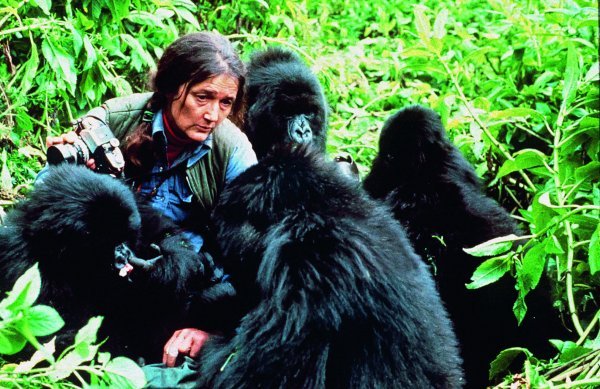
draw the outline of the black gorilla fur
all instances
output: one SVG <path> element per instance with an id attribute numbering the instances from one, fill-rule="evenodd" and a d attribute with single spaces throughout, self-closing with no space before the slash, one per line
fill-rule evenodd
<path id="1" fill-rule="evenodd" d="M 356 387 L 462 387 L 462 374 L 455 337 L 428 270 L 411 248 L 399 223 L 395 221 L 386 207 L 371 199 L 320 153 L 301 146 L 293 151 L 286 147 L 275 150 L 233 181 L 223 193 L 214 214 L 225 269 L 248 311 L 236 331 L 229 336 L 214 337 L 203 347 L 200 359 L 199 385 L 206 387 Z"/>
<path id="2" fill-rule="evenodd" d="M 149 206 L 138 205 L 130 189 L 113 177 L 95 173 L 84 167 L 71 165 L 61 165 L 50 169 L 42 182 L 36 186 L 27 199 L 16 205 L 8 214 L 6 224 L 0 228 L 0 290 L 9 290 L 16 279 L 27 269 L 38 261 L 43 285 L 38 302 L 50 305 L 57 309 L 67 324 L 60 333 L 59 346 L 69 345 L 74 334 L 92 316 L 101 315 L 105 317 L 99 336 L 109 338 L 104 348 L 113 353 L 153 361 L 160 361 L 164 344 L 173 331 L 184 326 L 191 287 L 209 286 L 212 263 L 189 247 L 175 225 L 158 214 Z M 124 243 L 142 257 L 157 256 L 150 246 L 152 242 L 159 246 L 163 256 L 151 270 L 134 269 L 129 280 L 119 276 L 117 268 L 127 257 L 115 258 L 115 250 Z"/>
<path id="3" fill-rule="evenodd" d="M 512 313 L 512 306 L 517 296 L 513 280 L 506 276 L 497 282 L 477 290 L 468 290 L 465 286 L 481 260 L 465 253 L 461 248 L 470 247 L 496 237 L 519 233 L 519 229 L 508 213 L 496 202 L 485 195 L 475 171 L 455 146 L 447 139 L 439 116 L 432 110 L 417 106 L 412 106 L 401 110 L 389 118 L 382 129 L 379 144 L 379 152 L 363 185 L 373 197 L 386 200 L 392 208 L 397 219 L 404 225 L 417 253 L 424 257 L 433 259 L 437 270 L 436 278 L 442 299 L 445 303 L 452 320 L 461 346 L 467 383 L 470 387 L 481 388 L 488 383 L 489 364 L 502 349 L 513 346 L 525 346 L 537 350 L 548 348 L 547 338 L 564 332 L 546 296 L 535 290 L 528 299 L 530 309 L 520 329 Z"/>
<path id="4" fill-rule="evenodd" d="M 321 86 L 316 77 L 298 56 L 293 52 L 274 47 L 254 54 L 248 66 L 248 75 L 246 81 L 246 96 L 248 108 L 246 112 L 244 129 L 259 159 L 265 156 L 271 147 L 276 144 L 295 143 L 309 143 L 321 150 L 325 150 L 327 131 L 327 107 Z"/>

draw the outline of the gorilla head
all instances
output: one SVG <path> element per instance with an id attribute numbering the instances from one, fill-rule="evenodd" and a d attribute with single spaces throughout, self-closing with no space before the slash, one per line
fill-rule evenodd
<path id="1" fill-rule="evenodd" d="M 31 257 L 40 261 L 40 268 L 48 268 L 64 274 L 86 272 L 94 273 L 107 270 L 106 258 L 114 258 L 116 247 L 126 242 L 133 246 L 138 238 L 141 222 L 141 218 L 132 192 L 120 182 L 109 176 L 97 174 L 82 166 L 62 165 L 56 167 L 52 167 L 41 183 L 38 183 L 26 201 L 20 203 L 10 215 L 7 225 L 17 225 L 22 228 L 22 239 L 27 243 Z M 120 268 L 123 264 L 113 262 L 113 266 Z M 8 234 L 7 239 L 13 235 Z"/>
<path id="2" fill-rule="evenodd" d="M 325 151 L 327 124 L 327 110 L 323 91 L 316 77 L 295 53 L 279 48 L 270 48 L 253 56 L 248 67 L 248 76 L 246 82 L 246 92 L 248 109 L 245 120 L 245 130 L 259 159 L 265 156 L 272 146 L 278 144 L 296 143 L 305 144 L 311 143 L 320 150 Z M 288 131 L 281 131 L 284 127 Z"/>

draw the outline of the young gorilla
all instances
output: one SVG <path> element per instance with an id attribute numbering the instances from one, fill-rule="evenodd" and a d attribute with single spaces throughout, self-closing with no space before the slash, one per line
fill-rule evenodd
<path id="1" fill-rule="evenodd" d="M 371 171 L 364 181 L 363 186 L 374 198 L 386 200 L 392 208 L 396 218 L 404 225 L 417 253 L 423 257 L 433 259 L 437 270 L 436 280 L 443 300 L 454 324 L 461 347 L 468 387 L 481 388 L 488 384 L 489 364 L 502 349 L 514 346 L 529 346 L 538 350 L 547 346 L 547 338 L 562 332 L 547 298 L 534 291 L 528 301 L 531 308 L 520 329 L 511 313 L 516 294 L 513 282 L 508 276 L 479 290 L 468 290 L 465 286 L 481 260 L 467 254 L 462 250 L 496 237 L 519 233 L 516 224 L 499 204 L 484 194 L 475 171 L 458 150 L 446 137 L 439 116 L 432 110 L 416 106 L 412 106 L 399 111 L 388 119 L 381 132 L 378 155 L 373 163 Z"/>
<path id="2" fill-rule="evenodd" d="M 191 286 L 202 288 L 211 285 L 212 262 L 188 248 L 186 242 L 174 224 L 154 212 L 150 206 L 138 205 L 131 191 L 119 181 L 109 176 L 95 173 L 84 167 L 72 165 L 62 165 L 53 168 L 34 189 L 27 199 L 18 204 L 9 212 L 5 225 L 0 228 L 0 290 L 10 290 L 17 278 L 38 261 L 43 284 L 38 303 L 54 306 L 65 320 L 66 326 L 59 333 L 59 348 L 71 344 L 75 332 L 84 325 L 91 316 L 100 315 L 105 317 L 100 333 L 100 338 L 109 337 L 104 349 L 115 354 L 155 361 L 160 359 L 165 340 L 184 323 Z M 153 259 L 147 261 L 136 256 L 134 251 L 137 255 Z"/>
<path id="3" fill-rule="evenodd" d="M 202 387 L 273 387 L 425 387 L 454 388 L 462 386 L 462 374 L 455 337 L 428 270 L 412 250 L 401 227 L 385 207 L 372 200 L 324 156 L 325 106 L 319 87 L 306 65 L 277 60 L 292 55 L 272 49 L 255 57 L 249 73 L 249 89 L 264 91 L 265 97 L 249 93 L 248 125 L 261 156 L 259 163 L 240 175 L 223 192 L 214 214 L 224 267 L 237 291 L 244 314 L 236 330 L 210 339 L 200 352 L 198 385 Z M 298 121 L 309 121 L 314 144 L 290 145 L 287 137 L 306 143 L 307 135 L 295 137 L 289 131 Z M 258 57 L 262 68 L 255 72 Z"/>

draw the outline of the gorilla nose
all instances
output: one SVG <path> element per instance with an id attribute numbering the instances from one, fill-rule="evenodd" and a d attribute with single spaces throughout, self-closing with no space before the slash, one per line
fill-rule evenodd
<path id="1" fill-rule="evenodd" d="M 312 138 L 312 131 L 309 123 L 305 115 L 298 115 L 292 118 L 291 118 L 288 124 L 288 133 L 291 140 L 293 142 L 302 144 L 311 142 Z"/>

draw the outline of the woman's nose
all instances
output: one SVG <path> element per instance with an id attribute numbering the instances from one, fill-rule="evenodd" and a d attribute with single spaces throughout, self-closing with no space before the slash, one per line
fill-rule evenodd
<path id="1" fill-rule="evenodd" d="M 204 119 L 208 120 L 209 121 L 214 121 L 218 120 L 219 107 L 218 102 L 212 102 L 207 105 L 204 114 Z"/>

